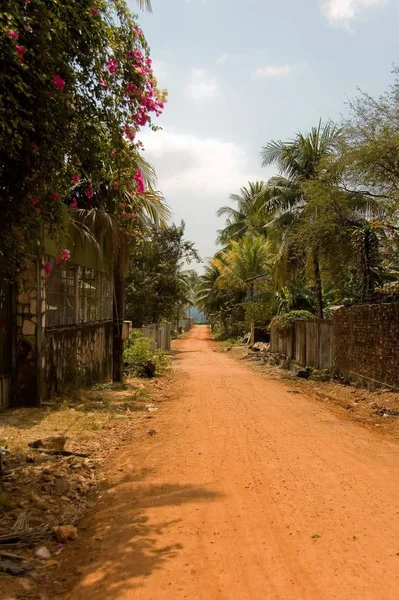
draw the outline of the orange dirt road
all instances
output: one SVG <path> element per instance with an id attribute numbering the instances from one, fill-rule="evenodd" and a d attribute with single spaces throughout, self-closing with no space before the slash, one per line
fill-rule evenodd
<path id="1" fill-rule="evenodd" d="M 61 597 L 76 600 L 274 600 L 399 600 L 399 446 L 336 414 L 304 395 L 288 393 L 291 385 L 268 379 L 218 351 L 206 328 L 198 326 L 184 339 L 176 342 L 178 373 L 170 397 L 150 421 L 142 421 L 135 441 L 120 451 L 115 468 L 115 480 L 77 541 L 64 552 L 69 562 L 78 561 L 80 568 L 68 577 L 69 591 Z M 157 435 L 148 436 L 149 428 L 156 429 Z"/>

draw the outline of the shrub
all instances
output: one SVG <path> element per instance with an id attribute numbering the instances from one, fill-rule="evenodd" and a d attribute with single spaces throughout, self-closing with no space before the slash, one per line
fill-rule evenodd
<path id="1" fill-rule="evenodd" d="M 163 350 L 152 351 L 152 340 L 143 336 L 140 332 L 135 332 L 125 344 L 124 357 L 125 372 L 127 376 L 149 377 L 161 375 L 170 365 L 170 360 Z"/>
<path id="2" fill-rule="evenodd" d="M 271 322 L 271 325 L 275 325 L 278 331 L 283 332 L 288 332 L 292 327 L 296 321 L 300 320 L 304 320 L 315 319 L 314 315 L 308 311 L 304 310 L 294 310 L 279 316 L 274 317 Z"/>

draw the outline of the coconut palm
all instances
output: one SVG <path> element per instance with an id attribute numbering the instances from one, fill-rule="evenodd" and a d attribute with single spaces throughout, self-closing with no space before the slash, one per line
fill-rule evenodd
<path id="1" fill-rule="evenodd" d="M 137 2 L 141 10 L 146 10 L 150 12 L 152 12 L 151 0 L 137 0 Z"/>
<path id="2" fill-rule="evenodd" d="M 247 236 L 238 241 L 232 241 L 229 248 L 221 253 L 213 259 L 212 263 L 219 273 L 218 283 L 219 287 L 240 292 L 244 292 L 250 290 L 251 284 L 247 280 L 270 271 L 270 254 L 263 236 L 253 237 Z"/>
<path id="3" fill-rule="evenodd" d="M 310 133 L 306 135 L 298 133 L 294 140 L 286 142 L 279 140 L 269 142 L 262 150 L 262 167 L 273 164 L 278 167 L 279 175 L 270 179 L 268 183 L 269 196 L 264 207 L 272 219 L 269 224 L 269 228 L 279 232 L 283 249 L 282 254 L 287 254 L 287 231 L 295 230 L 300 222 L 306 220 L 311 222 L 314 217 L 315 206 L 310 203 L 306 194 L 305 183 L 318 179 L 320 168 L 324 160 L 335 152 L 341 136 L 341 130 L 331 123 L 324 125 L 320 122 L 318 126 L 313 128 Z M 308 257 L 313 278 L 317 316 L 323 319 L 323 308 L 322 285 L 320 267 L 320 247 L 316 244 L 312 244 L 309 239 Z"/>
<path id="4" fill-rule="evenodd" d="M 227 244 L 232 240 L 240 240 L 245 234 L 258 235 L 265 231 L 263 228 L 266 223 L 263 210 L 265 203 L 265 196 L 267 187 L 265 182 L 258 181 L 248 183 L 248 187 L 241 188 L 239 194 L 231 194 L 229 198 L 236 206 L 236 208 L 228 205 L 220 208 L 217 212 L 217 216 L 222 216 L 226 217 L 226 223 L 224 228 L 218 231 L 218 237 L 217 241 L 223 245 Z"/>

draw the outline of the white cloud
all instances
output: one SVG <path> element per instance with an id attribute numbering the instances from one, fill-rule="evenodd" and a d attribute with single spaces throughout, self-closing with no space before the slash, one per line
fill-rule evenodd
<path id="1" fill-rule="evenodd" d="M 168 75 L 167 66 L 165 62 L 161 60 L 154 59 L 152 65 L 153 71 L 155 76 L 160 84 L 161 85 L 163 85 Z"/>
<path id="2" fill-rule="evenodd" d="M 206 70 L 197 68 L 193 68 L 186 90 L 187 95 L 194 99 L 199 101 L 208 100 L 219 95 L 219 84 L 217 78 L 208 74 Z"/>
<path id="3" fill-rule="evenodd" d="M 225 63 L 230 57 L 230 54 L 226 53 L 225 53 L 219 57 L 216 62 L 217 66 L 218 65 Z"/>
<path id="4" fill-rule="evenodd" d="M 203 138 L 192 135 L 166 131 L 155 132 L 145 131 L 140 136 L 146 147 L 145 157 L 154 165 L 157 173 L 159 188 L 163 193 L 175 216 L 175 222 L 185 219 L 187 230 L 187 237 L 195 241 L 203 257 L 211 256 L 215 250 L 216 231 L 223 226 L 223 220 L 216 217 L 216 210 L 221 206 L 228 203 L 229 194 L 237 191 L 249 181 L 267 179 L 270 175 L 267 169 L 256 170 L 256 162 L 250 157 L 246 148 L 232 142 L 215 138 Z"/>
<path id="5" fill-rule="evenodd" d="M 364 11 L 371 8 L 384 5 L 390 0 L 321 0 L 322 7 L 329 21 L 332 23 L 343 25 L 349 28 L 351 22 L 357 18 Z"/>
<path id="6" fill-rule="evenodd" d="M 278 66 L 268 65 L 255 69 L 254 74 L 255 76 L 260 78 L 263 77 L 277 77 L 288 74 L 293 71 L 297 67 L 294 65 L 287 64 L 279 67 Z"/>

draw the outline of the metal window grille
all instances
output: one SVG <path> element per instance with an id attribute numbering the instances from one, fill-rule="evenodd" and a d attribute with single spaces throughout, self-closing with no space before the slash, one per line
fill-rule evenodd
<path id="1" fill-rule="evenodd" d="M 63 263 L 54 266 L 46 283 L 46 326 L 53 327 L 68 325 L 72 325 L 76 323 L 76 266 L 68 263 Z"/>
<path id="2" fill-rule="evenodd" d="M 55 327 L 108 320 L 112 319 L 112 284 L 109 274 L 72 264 L 62 263 L 54 266 L 47 280 L 46 291 L 46 302 L 47 306 L 46 323 L 47 327 Z"/>

